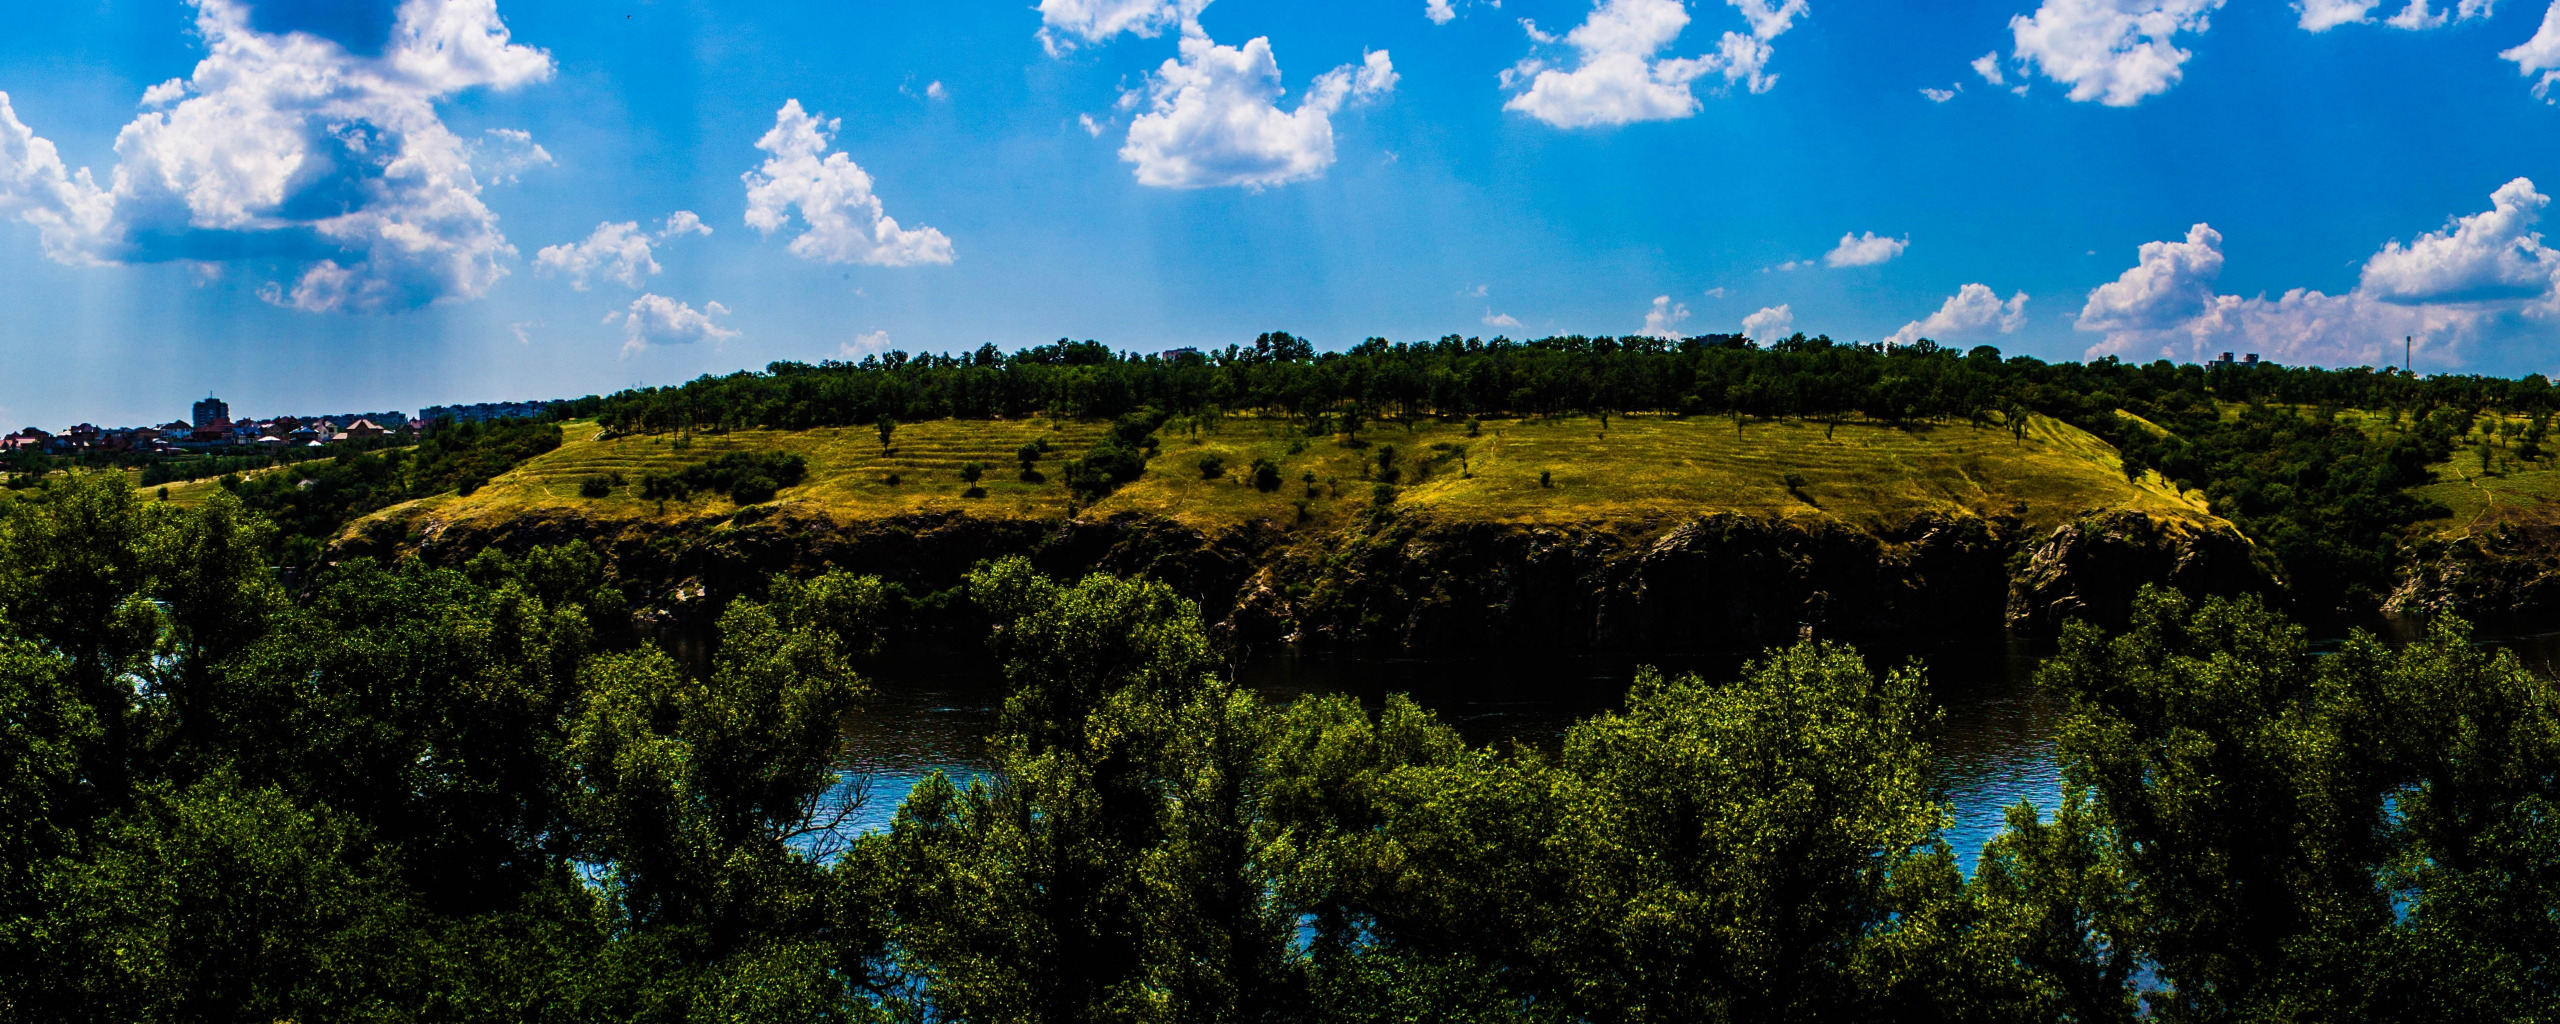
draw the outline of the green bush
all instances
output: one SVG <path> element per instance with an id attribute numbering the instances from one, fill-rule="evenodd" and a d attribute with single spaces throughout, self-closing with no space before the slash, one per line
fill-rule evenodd
<path id="1" fill-rule="evenodd" d="M 806 459 L 796 454 L 773 452 L 729 452 L 671 475 L 648 474 L 641 477 L 640 497 L 650 500 L 683 500 L 698 492 L 726 493 L 735 502 L 742 505 L 772 500 L 780 489 L 796 485 L 806 477 Z"/>
<path id="2" fill-rule="evenodd" d="M 1280 467 L 1275 463 L 1267 459 L 1255 459 L 1252 465 L 1252 484 L 1258 491 L 1271 492 L 1278 488 L 1282 480 Z"/>
<path id="3" fill-rule="evenodd" d="M 778 492 L 779 486 L 775 481 L 761 474 L 749 474 L 732 480 L 728 493 L 734 502 L 741 505 L 756 504 L 772 500 Z"/>
<path id="4" fill-rule="evenodd" d="M 1225 473 L 1224 459 L 1213 454 L 1200 459 L 1197 465 L 1203 479 L 1215 479 L 1223 477 Z"/>

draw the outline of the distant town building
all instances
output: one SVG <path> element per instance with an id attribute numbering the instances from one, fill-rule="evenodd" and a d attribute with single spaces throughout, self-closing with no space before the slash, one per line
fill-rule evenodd
<path id="1" fill-rule="evenodd" d="M 294 415 L 277 417 L 278 420 L 290 420 L 298 424 L 316 425 L 322 421 L 333 424 L 332 431 L 343 429 L 343 425 L 360 420 L 370 420 L 377 424 L 389 425 L 406 422 L 406 414 L 397 410 L 346 413 L 323 415 Z"/>
<path id="2" fill-rule="evenodd" d="M 419 410 L 419 419 L 430 426 L 440 419 L 450 419 L 456 422 L 486 421 L 507 418 L 539 418 L 552 403 L 547 401 L 503 402 L 448 406 L 430 406 Z"/>
<path id="3" fill-rule="evenodd" d="M 202 429 L 219 421 L 226 421 L 230 418 L 228 404 L 215 397 L 210 396 L 193 404 L 191 426 Z"/>

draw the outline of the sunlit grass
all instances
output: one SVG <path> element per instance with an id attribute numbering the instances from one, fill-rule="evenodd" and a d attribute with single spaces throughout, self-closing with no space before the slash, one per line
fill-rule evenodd
<path id="1" fill-rule="evenodd" d="M 1735 422 L 1729 418 L 1646 415 L 1611 419 L 1485 420 L 1472 437 L 1463 423 L 1429 423 L 1310 439 L 1296 422 L 1234 417 L 1198 430 L 1168 428 L 1145 477 L 1081 510 L 1061 482 L 1065 461 L 1082 456 L 1107 429 L 1101 423 L 945 420 L 901 425 L 886 452 L 871 427 L 697 435 L 681 450 L 668 434 L 603 438 L 593 422 L 565 423 L 563 447 L 519 466 L 469 496 L 435 495 L 392 511 L 453 521 L 568 512 L 601 520 L 690 520 L 737 511 L 727 497 L 709 494 L 662 503 L 637 497 L 642 473 L 669 474 L 729 450 L 797 452 L 808 461 L 808 479 L 778 495 L 775 505 L 792 514 L 852 522 L 923 513 L 1042 519 L 1132 512 L 1163 516 L 1209 531 L 1257 521 L 1328 528 L 1369 514 L 1380 450 L 1394 446 L 1398 505 L 1444 519 L 1513 523 L 1657 521 L 1725 511 L 1865 527 L 1926 512 L 2019 515 L 2040 529 L 2091 511 L 2134 508 L 2174 518 L 2207 519 L 2201 504 L 2153 478 L 2129 483 L 2112 447 L 2078 429 L 2038 416 L 2021 440 L 2003 428 L 1942 425 L 1901 428 L 1857 422 Z M 1046 438 L 1053 449 L 1037 464 L 1046 482 L 1021 482 L 1014 452 L 1021 444 Z M 599 500 L 579 496 L 582 480 L 619 473 L 624 485 Z M 971 460 L 985 465 L 984 497 L 966 497 L 960 467 Z M 1276 490 L 1255 489 L 1250 466 L 1265 458 L 1282 468 Z M 1224 475 L 1205 478 L 1198 466 L 1207 457 L 1223 459 Z"/>

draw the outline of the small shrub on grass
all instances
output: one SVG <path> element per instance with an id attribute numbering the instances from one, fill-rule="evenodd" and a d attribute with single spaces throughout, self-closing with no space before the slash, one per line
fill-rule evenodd
<path id="1" fill-rule="evenodd" d="M 1542 470 L 1539 479 L 1539 485 L 1542 489 L 1552 487 L 1551 471 Z"/>
<path id="2" fill-rule="evenodd" d="M 1267 459 L 1257 459 L 1252 464 L 1252 484 L 1258 491 L 1269 492 L 1276 491 L 1282 480 L 1279 466 Z"/>
<path id="3" fill-rule="evenodd" d="M 779 486 L 776 481 L 760 474 L 750 474 L 733 480 L 728 493 L 734 502 L 741 505 L 752 505 L 772 500 L 778 492 Z"/>
<path id="4" fill-rule="evenodd" d="M 1216 455 L 1208 455 L 1198 460 L 1197 465 L 1203 479 L 1218 479 L 1225 475 L 1224 459 Z"/>

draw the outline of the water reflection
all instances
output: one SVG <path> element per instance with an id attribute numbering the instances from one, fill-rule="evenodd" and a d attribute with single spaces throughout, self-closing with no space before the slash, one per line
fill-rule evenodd
<path id="1" fill-rule="evenodd" d="M 1514 655 L 1476 659 L 1367 658 L 1282 651 L 1239 665 L 1236 679 L 1276 703 L 1315 693 L 1352 694 L 1375 708 L 1388 693 L 1407 693 L 1476 744 L 1520 742 L 1552 750 L 1573 721 L 1619 706 L 1640 664 L 1717 679 L 1732 679 L 1750 653 L 1575 655 Z M 1945 709 L 1944 729 L 1935 739 L 1939 777 L 1953 820 L 1946 837 L 1969 875 L 1982 848 L 2004 825 L 2006 808 L 2027 800 L 2049 815 L 2061 792 L 2054 737 L 2067 703 L 2033 685 L 2032 676 L 2051 644 L 1995 633 L 1914 650 L 1865 652 L 1879 673 L 1917 657 L 1927 668 L 1931 692 Z M 993 770 L 984 745 L 1002 700 L 999 669 L 981 648 L 905 656 L 865 667 L 874 688 L 850 732 L 856 760 L 845 794 L 862 793 L 863 803 L 845 823 L 853 831 L 885 830 L 908 790 L 936 770 L 964 784 Z M 2549 677 L 2560 664 L 2560 634 L 2539 621 L 2483 625 L 2474 636 L 2483 645 L 2511 650 L 2531 670 Z M 2352 627 L 2368 630 L 2395 647 L 2423 637 L 2427 623 L 2421 618 L 2370 616 L 2351 621 L 2312 624 L 2314 652 L 2334 651 Z M 709 647 L 702 635 L 660 631 L 649 635 L 695 671 L 708 670 Z"/>
<path id="2" fill-rule="evenodd" d="M 1374 708 L 1390 693 L 1407 693 L 1476 744 L 1520 742 L 1552 751 L 1572 722 L 1619 707 L 1639 666 L 1652 665 L 1669 674 L 1696 672 L 1710 679 L 1731 679 L 1748 657 L 1742 652 L 1638 656 L 1554 655 L 1469 659 L 1364 658 L 1284 652 L 1248 661 L 1237 669 L 1237 681 L 1276 703 L 1318 693 L 1352 694 Z M 1925 650 L 1868 655 L 1876 670 L 1885 671 L 1916 656 L 1926 664 L 1931 691 L 1948 712 L 1935 744 L 1947 800 L 1955 820 L 1948 837 L 1968 871 L 1980 848 L 2001 825 L 2005 807 L 2027 799 L 2049 810 L 2059 797 L 2052 738 L 2063 704 L 2033 687 L 2030 677 L 2043 649 L 1996 634 Z M 996 666 L 980 652 L 951 652 L 869 667 L 874 690 L 851 732 L 858 776 L 868 793 L 848 825 L 863 830 L 886 828 L 898 802 L 913 785 L 938 769 L 965 783 L 992 770 L 984 745 L 1003 695 Z"/>

